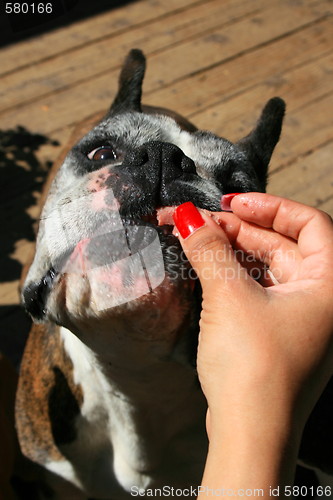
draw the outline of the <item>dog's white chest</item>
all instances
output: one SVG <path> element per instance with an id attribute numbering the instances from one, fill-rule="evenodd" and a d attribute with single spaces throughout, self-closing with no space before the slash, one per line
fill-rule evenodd
<path id="1" fill-rule="evenodd" d="M 126 375 L 128 368 L 117 377 L 117 372 L 108 373 L 107 366 L 100 365 L 92 351 L 68 330 L 62 328 L 61 334 L 64 341 L 64 346 L 73 363 L 73 376 L 75 384 L 80 385 L 83 393 L 83 403 L 76 421 L 77 437 L 75 441 L 64 446 L 61 450 L 73 467 L 62 467 L 62 474 L 90 494 L 99 498 L 108 498 L 108 492 L 112 491 L 115 498 L 126 498 L 126 491 L 130 492 L 133 487 L 145 489 L 153 485 L 181 484 L 185 477 L 189 479 L 189 485 L 200 479 L 205 453 L 204 419 L 205 409 L 204 398 L 198 389 L 194 370 L 180 363 L 169 361 L 158 363 L 166 368 L 159 372 L 149 367 L 149 376 L 142 375 L 135 377 L 132 372 Z"/>
<path id="2" fill-rule="evenodd" d="M 113 387 L 103 372 L 91 350 L 69 331 L 62 327 L 61 332 L 65 348 L 73 363 L 73 376 L 75 384 L 80 385 L 83 393 L 83 402 L 80 413 L 76 423 L 77 431 L 77 439 L 71 444 L 64 446 L 63 452 L 73 465 L 76 472 L 74 480 L 77 485 L 102 498 L 109 491 L 117 490 L 117 482 L 126 490 L 130 490 L 131 486 L 146 487 L 150 480 L 149 476 L 139 471 L 145 468 L 145 457 L 142 456 L 133 418 L 133 408 L 130 401 Z M 69 467 L 67 471 L 63 468 L 66 474 L 72 474 Z"/>

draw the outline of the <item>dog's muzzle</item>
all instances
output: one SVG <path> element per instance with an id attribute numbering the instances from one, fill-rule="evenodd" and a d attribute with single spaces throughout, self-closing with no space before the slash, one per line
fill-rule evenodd
<path id="1" fill-rule="evenodd" d="M 103 168 L 104 173 L 103 182 L 99 182 L 98 193 L 94 188 L 84 197 L 65 203 L 53 210 L 45 226 L 45 238 L 50 241 L 49 251 L 52 256 L 54 237 L 64 243 L 61 253 L 51 257 L 52 267 L 38 282 L 34 281 L 28 283 L 23 292 L 24 305 L 30 314 L 38 319 L 42 319 L 46 312 L 47 299 L 59 275 L 85 276 L 89 280 L 91 297 L 101 310 L 116 306 L 137 298 L 150 292 L 163 282 L 166 274 L 165 250 L 173 244 L 178 254 L 180 248 L 177 239 L 172 235 L 173 227 L 172 214 L 176 206 L 188 200 L 202 206 L 205 183 L 209 192 L 209 182 L 198 177 L 194 162 L 173 144 L 161 142 L 150 142 L 127 153 L 121 165 Z M 88 174 L 86 186 L 94 186 L 91 180 L 100 176 L 98 169 Z M 84 235 L 80 226 L 82 218 L 87 222 Z M 213 201 L 202 208 L 216 209 Z"/>

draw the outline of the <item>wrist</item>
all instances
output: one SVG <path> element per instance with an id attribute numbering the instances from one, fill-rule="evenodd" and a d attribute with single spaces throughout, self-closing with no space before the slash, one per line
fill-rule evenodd
<path id="1" fill-rule="evenodd" d="M 233 441 L 237 440 L 241 443 L 252 442 L 257 440 L 259 445 L 262 439 L 265 444 L 269 438 L 273 444 L 274 441 L 282 444 L 289 441 L 292 435 L 296 439 L 300 440 L 303 428 L 301 422 L 299 421 L 297 409 L 291 396 L 287 391 L 281 389 L 271 393 L 269 389 L 265 388 L 260 389 L 243 391 L 237 391 L 236 383 L 233 393 L 228 395 L 222 402 L 216 405 L 209 404 L 210 414 L 210 426 L 209 439 L 216 441 L 222 438 L 227 439 L 228 435 Z"/>
<path id="2" fill-rule="evenodd" d="M 272 422 L 271 426 L 267 421 L 254 421 L 248 422 L 237 419 L 224 426 L 212 427 L 210 435 L 209 448 L 202 485 L 212 490 L 233 490 L 233 496 L 241 496 L 245 493 L 236 494 L 239 492 L 260 490 L 263 498 L 271 498 L 270 489 L 279 487 L 283 491 L 284 486 L 292 486 L 293 484 L 300 439 L 299 433 L 294 431 L 293 426 L 288 422 L 284 425 L 280 422 Z"/>
<path id="3" fill-rule="evenodd" d="M 258 434 L 237 434 L 237 428 L 233 434 L 219 436 L 218 440 L 216 434 L 211 437 L 202 485 L 212 490 L 233 490 L 233 496 L 244 496 L 239 492 L 261 490 L 260 496 L 267 499 L 271 497 L 270 492 L 273 488 L 279 488 L 282 492 L 284 487 L 293 485 L 299 443 L 291 434 L 288 439 L 277 437 L 273 434 L 258 436 Z"/>
<path id="4" fill-rule="evenodd" d="M 209 450 L 202 485 L 214 489 L 229 488 L 235 491 L 239 489 L 250 490 L 258 489 L 263 490 L 263 496 L 269 498 L 270 488 L 289 486 L 293 484 L 296 463 L 302 429 L 297 427 L 291 405 L 281 398 L 257 398 L 250 394 L 243 397 L 232 398 L 222 407 L 210 408 L 209 423 Z"/>

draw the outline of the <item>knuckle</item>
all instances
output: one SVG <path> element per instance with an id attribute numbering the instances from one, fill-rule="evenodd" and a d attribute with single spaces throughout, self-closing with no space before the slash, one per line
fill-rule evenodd
<path id="1" fill-rule="evenodd" d="M 194 263 L 199 262 L 210 262 L 215 260 L 216 252 L 227 251 L 229 248 L 223 240 L 218 234 L 213 234 L 209 233 L 204 235 L 200 234 L 192 236 L 191 249 L 190 251 L 192 259 Z"/>

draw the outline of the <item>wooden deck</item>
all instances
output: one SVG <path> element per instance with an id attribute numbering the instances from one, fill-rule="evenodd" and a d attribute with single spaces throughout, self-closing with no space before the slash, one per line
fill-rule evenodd
<path id="1" fill-rule="evenodd" d="M 3 48 L 0 53 L 0 97 L 1 139 L 5 149 L 5 158 L 2 167 L 2 200 L 5 232 L 0 259 L 0 337 L 8 344 L 17 342 L 18 334 L 29 324 L 19 308 L 18 284 L 22 264 L 27 260 L 33 241 L 32 224 L 38 216 L 39 194 L 49 166 L 67 140 L 76 123 L 97 111 L 107 109 L 116 90 L 119 68 L 129 49 L 135 47 L 143 49 L 148 58 L 148 68 L 144 86 L 144 103 L 172 108 L 183 114 L 201 128 L 211 130 L 231 140 L 237 139 L 247 134 L 267 99 L 278 94 L 287 101 L 287 112 L 282 137 L 271 162 L 268 191 L 310 204 L 333 214 L 333 1 L 328 0 L 143 0 L 89 18 L 68 26 Z"/>

